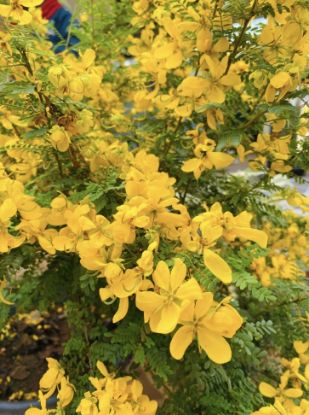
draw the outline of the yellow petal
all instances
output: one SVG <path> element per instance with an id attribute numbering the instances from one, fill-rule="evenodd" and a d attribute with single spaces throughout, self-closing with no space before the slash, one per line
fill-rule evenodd
<path id="1" fill-rule="evenodd" d="M 147 313 L 152 313 L 163 305 L 163 298 L 158 294 L 150 291 L 147 291 L 143 292 L 137 292 L 136 297 L 136 307 L 142 311 L 146 312 Z"/>
<path id="2" fill-rule="evenodd" d="M 24 10 L 23 10 L 21 14 L 19 12 L 18 14 L 13 12 L 12 11 L 11 16 L 15 19 L 19 21 L 19 24 L 24 25 L 29 24 L 32 20 L 32 16 L 28 11 Z"/>
<path id="3" fill-rule="evenodd" d="M 179 94 L 179 95 L 183 96 L 199 98 L 204 92 L 208 84 L 207 80 L 200 77 L 188 76 L 190 77 L 185 78 L 178 87 L 177 90 Z"/>
<path id="4" fill-rule="evenodd" d="M 45 389 L 48 390 L 52 388 L 57 385 L 56 384 L 57 378 L 59 374 L 59 370 L 57 368 L 51 367 L 51 368 L 47 370 L 40 380 L 40 382 L 39 384 L 41 389 Z"/>
<path id="5" fill-rule="evenodd" d="M 210 161 L 215 167 L 217 169 L 221 169 L 225 168 L 229 166 L 233 163 L 234 159 L 233 157 L 228 154 L 221 152 L 208 152 L 207 155 L 207 157 Z"/>
<path id="6" fill-rule="evenodd" d="M 213 303 L 213 294 L 210 292 L 205 292 L 200 300 L 196 301 L 195 314 L 196 319 L 200 319 L 201 317 L 206 316 L 209 310 Z"/>
<path id="7" fill-rule="evenodd" d="M 170 303 L 163 306 L 160 312 L 159 319 L 152 316 L 150 318 L 149 324 L 152 331 L 156 333 L 166 334 L 172 332 L 175 328 L 178 322 L 181 310 L 179 306 L 174 303 Z"/>
<path id="8" fill-rule="evenodd" d="M 167 43 L 162 46 L 155 49 L 154 52 L 154 57 L 157 59 L 164 59 L 171 55 L 173 53 L 174 49 L 174 44 L 172 43 L 167 44 Z"/>
<path id="9" fill-rule="evenodd" d="M 11 7 L 7 5 L 0 5 L 0 16 L 7 17 L 10 15 Z"/>
<path id="10" fill-rule="evenodd" d="M 25 415 L 42 415 L 42 411 L 40 409 L 36 408 L 29 408 L 25 413 Z"/>
<path id="11" fill-rule="evenodd" d="M 12 199 L 6 199 L 0 206 L 0 220 L 4 222 L 5 221 L 9 219 L 16 214 L 17 210 L 17 208 L 15 204 Z"/>
<path id="12" fill-rule="evenodd" d="M 228 73 L 230 74 L 225 75 L 221 78 L 220 79 L 220 83 L 225 86 L 235 86 L 241 83 L 241 79 L 237 74 L 233 73 Z"/>
<path id="13" fill-rule="evenodd" d="M 219 279 L 224 283 L 227 284 L 232 282 L 232 273 L 231 269 L 227 263 L 217 254 L 210 250 L 206 248 L 204 248 L 203 253 L 203 257 L 205 266 Z"/>
<path id="14" fill-rule="evenodd" d="M 121 298 L 119 302 L 119 306 L 117 311 L 114 315 L 112 321 L 114 323 L 116 323 L 121 320 L 125 317 L 128 311 L 129 307 L 129 302 L 128 297 L 124 298 Z"/>
<path id="15" fill-rule="evenodd" d="M 221 364 L 225 363 L 231 360 L 232 354 L 230 346 L 226 340 L 220 335 L 210 331 L 208 329 L 200 328 L 198 331 L 198 341 L 201 348 L 205 351 L 209 358 L 216 363 Z"/>
<path id="16" fill-rule="evenodd" d="M 215 79 L 219 78 L 220 76 L 218 61 L 213 59 L 208 55 L 204 55 L 205 60 L 207 64 L 212 77 Z"/>
<path id="17" fill-rule="evenodd" d="M 164 261 L 159 261 L 155 270 L 153 274 L 153 279 L 156 285 L 161 288 L 167 291 L 169 291 L 170 283 L 170 273 L 169 269 L 167 265 Z"/>
<path id="18" fill-rule="evenodd" d="M 109 375 L 108 371 L 105 365 L 101 361 L 97 361 L 97 364 L 96 365 L 101 374 L 105 377 L 108 377 Z"/>
<path id="19" fill-rule="evenodd" d="M 268 239 L 268 235 L 263 231 L 255 229 L 243 227 L 235 227 L 233 229 L 238 237 L 255 242 L 263 248 L 266 248 Z"/>
<path id="20" fill-rule="evenodd" d="M 96 54 L 94 50 L 92 49 L 87 49 L 82 55 L 82 57 L 83 67 L 86 68 L 90 67 L 94 62 L 96 57 Z"/>
<path id="21" fill-rule="evenodd" d="M 100 288 L 99 291 L 99 295 L 102 302 L 103 302 L 112 297 L 113 297 L 113 294 L 110 288 Z"/>
<path id="22" fill-rule="evenodd" d="M 190 159 L 184 162 L 183 166 L 182 166 L 181 170 L 185 172 L 192 172 L 200 168 L 200 167 L 202 163 L 200 159 L 194 158 L 192 159 Z"/>
<path id="23" fill-rule="evenodd" d="M 262 395 L 266 397 L 272 398 L 276 396 L 277 395 L 277 391 L 274 387 L 269 384 L 265 382 L 261 382 L 259 386 L 259 390 Z"/>
<path id="24" fill-rule="evenodd" d="M 179 106 L 175 109 L 175 114 L 179 117 L 184 117 L 182 118 L 188 117 L 190 116 L 193 110 L 193 105 L 190 103 L 186 103 L 186 104 Z"/>
<path id="25" fill-rule="evenodd" d="M 289 73 L 281 71 L 281 72 L 278 73 L 271 78 L 270 83 L 274 88 L 279 89 L 281 88 L 291 81 L 291 79 Z"/>
<path id="26" fill-rule="evenodd" d="M 182 309 L 180 317 L 180 321 L 183 322 L 192 322 L 194 318 L 194 313 L 195 305 L 193 300 L 192 302 L 188 304 Z M 183 324 L 185 323 L 181 323 Z"/>
<path id="27" fill-rule="evenodd" d="M 55 248 L 53 246 L 50 241 L 46 238 L 42 236 L 38 236 L 38 241 L 41 247 L 47 252 L 52 255 L 54 255 L 56 252 Z"/>
<path id="28" fill-rule="evenodd" d="M 1 284 L 0 287 L 0 303 L 6 304 L 7 305 L 11 305 L 15 303 L 8 301 L 10 300 L 5 299 L 5 298 L 2 291 Z"/>
<path id="29" fill-rule="evenodd" d="M 305 353 L 308 348 L 309 344 L 309 342 L 295 341 L 293 343 L 294 348 L 298 354 L 302 354 Z"/>
<path id="30" fill-rule="evenodd" d="M 218 86 L 215 84 L 210 84 L 209 87 L 206 92 L 207 92 L 207 98 L 209 102 L 216 103 L 223 103 L 225 100 L 225 94 L 222 88 Z"/>
<path id="31" fill-rule="evenodd" d="M 22 6 L 27 7 L 34 7 L 39 6 L 42 2 L 42 0 L 20 0 L 19 2 Z"/>
<path id="32" fill-rule="evenodd" d="M 177 51 L 168 57 L 166 61 L 165 66 L 168 69 L 173 69 L 177 68 L 181 65 L 183 58 L 183 57 L 180 51 Z"/>
<path id="33" fill-rule="evenodd" d="M 204 52 L 210 49 L 212 42 L 212 35 L 208 28 L 202 28 L 197 34 L 196 42 L 196 46 L 197 48 L 200 52 Z"/>
<path id="34" fill-rule="evenodd" d="M 282 42 L 284 45 L 288 45 L 292 46 L 297 44 L 297 43 L 301 41 L 302 35 L 302 29 L 300 25 L 296 22 L 294 21 L 295 22 L 290 22 L 285 25 L 284 26 L 282 32 L 283 37 L 282 38 Z"/>
<path id="35" fill-rule="evenodd" d="M 302 396 L 303 395 L 303 391 L 299 388 L 289 388 L 285 390 L 284 391 L 283 393 L 286 397 L 291 398 L 298 398 Z"/>
<path id="36" fill-rule="evenodd" d="M 229 42 L 227 38 L 225 38 L 223 37 L 219 39 L 214 46 L 213 49 L 214 52 L 220 53 L 228 51 L 229 47 Z"/>
<path id="37" fill-rule="evenodd" d="M 186 276 L 187 268 L 183 261 L 181 259 L 177 258 L 174 261 L 174 265 L 171 272 L 170 279 L 170 286 L 173 292 L 174 291 L 183 283 L 183 282 Z"/>
<path id="38" fill-rule="evenodd" d="M 185 352 L 194 339 L 194 336 L 193 331 L 191 327 L 184 326 L 177 330 L 177 331 L 174 335 L 170 344 L 169 349 L 171 354 L 173 358 L 178 360 L 182 358 Z"/>
<path id="39" fill-rule="evenodd" d="M 274 101 L 276 95 L 276 91 L 274 87 L 273 87 L 270 83 L 267 87 L 265 94 L 265 97 L 266 101 L 270 103 Z"/>
<path id="40" fill-rule="evenodd" d="M 187 281 L 179 287 L 176 294 L 178 298 L 185 300 L 192 300 L 201 298 L 202 294 L 202 292 L 201 288 L 199 284 L 195 278 L 191 278 L 191 279 Z"/>
<path id="41" fill-rule="evenodd" d="M 141 216 L 134 219 L 134 225 L 138 227 L 143 228 L 149 226 L 150 222 L 150 221 L 149 217 L 145 216 Z"/>

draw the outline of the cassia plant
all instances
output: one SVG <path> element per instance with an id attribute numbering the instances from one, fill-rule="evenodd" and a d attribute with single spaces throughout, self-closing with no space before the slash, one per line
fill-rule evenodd
<path id="1" fill-rule="evenodd" d="M 7 321 L 12 305 L 21 312 L 64 305 L 71 332 L 61 362 L 48 358 L 48 369 L 38 385 L 41 409 L 30 408 L 25 415 L 67 414 L 96 415 L 208 414 L 242 415 L 257 414 L 306 414 L 309 406 L 304 393 L 309 381 L 301 366 L 306 364 L 307 286 L 305 280 L 308 199 L 295 189 L 280 186 L 272 179 L 279 174 L 293 180 L 295 167 L 305 169 L 308 155 L 304 81 L 306 77 L 309 14 L 304 0 L 260 0 L 246 1 L 191 0 L 81 1 L 80 29 L 76 29 L 81 42 L 75 50 L 55 55 L 46 39 L 46 23 L 41 16 L 38 1 L 10 0 L 0 6 L 0 216 L 1 326 Z M 143 391 L 142 374 L 146 374 L 161 396 L 158 403 Z M 57 409 L 47 409 L 46 400 L 56 393 Z M 292 211 L 282 211 L 277 202 L 284 200 Z M 300 357 L 294 358 L 293 344 Z"/>

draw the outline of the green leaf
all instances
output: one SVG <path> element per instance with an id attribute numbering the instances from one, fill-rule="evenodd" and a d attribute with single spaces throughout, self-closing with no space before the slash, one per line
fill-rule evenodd
<path id="1" fill-rule="evenodd" d="M 34 129 L 25 133 L 23 136 L 23 138 L 28 139 L 32 139 L 32 138 L 44 136 L 47 133 L 48 129 L 49 128 L 43 127 L 42 128 Z"/>
<path id="2" fill-rule="evenodd" d="M 229 130 L 228 132 L 224 132 L 220 133 L 220 135 L 216 149 L 216 151 L 220 151 L 224 149 L 224 147 L 236 147 L 240 144 L 244 137 L 244 133 L 237 130 Z"/>
<path id="3" fill-rule="evenodd" d="M 35 86 L 31 83 L 25 82 L 21 82 L 15 81 L 17 82 L 12 82 L 1 84 L 0 85 L 0 96 L 9 95 L 30 94 L 32 94 L 35 90 Z"/>

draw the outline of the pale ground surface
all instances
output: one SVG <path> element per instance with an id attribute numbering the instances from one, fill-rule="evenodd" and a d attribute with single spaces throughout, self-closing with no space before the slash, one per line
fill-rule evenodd
<path id="1" fill-rule="evenodd" d="M 306 173 L 306 175 L 302 177 L 306 182 L 301 184 L 296 182 L 294 178 L 287 178 L 286 176 L 279 174 L 275 175 L 273 179 L 272 178 L 273 183 L 281 187 L 285 188 L 289 187 L 290 188 L 295 188 L 306 197 L 309 197 L 309 173 Z M 248 178 L 254 180 L 254 177 L 260 176 L 262 174 L 259 172 L 255 172 L 248 168 L 247 163 L 239 163 L 235 162 L 228 170 L 231 174 Z M 291 206 L 285 201 L 280 201 L 276 203 L 279 207 L 285 210 L 291 210 L 295 211 L 295 213 L 299 214 L 303 214 L 300 209 L 295 208 Z"/>

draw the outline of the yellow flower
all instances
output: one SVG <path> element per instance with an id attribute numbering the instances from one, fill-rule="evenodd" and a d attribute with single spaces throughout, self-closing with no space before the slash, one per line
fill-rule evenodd
<path id="1" fill-rule="evenodd" d="M 292 87 L 292 81 L 291 77 L 288 72 L 284 72 L 282 71 L 280 72 L 279 72 L 270 79 L 269 85 L 268 85 L 265 93 L 265 97 L 266 101 L 270 103 L 274 101 L 275 99 L 278 101 L 283 98 L 286 94 Z"/>
<path id="2" fill-rule="evenodd" d="M 159 244 L 155 241 L 148 246 L 147 250 L 143 251 L 142 256 L 137 260 L 137 264 L 139 268 L 143 271 L 144 276 L 148 276 L 152 274 L 153 270 L 153 251 L 157 249 L 158 245 Z"/>
<path id="3" fill-rule="evenodd" d="M 73 385 L 69 382 L 68 378 L 62 377 L 61 380 L 60 385 L 60 389 L 57 395 L 57 398 L 59 402 L 61 408 L 63 408 L 70 404 L 73 398 L 74 394 L 74 389 Z"/>
<path id="4" fill-rule="evenodd" d="M 203 213 L 194 218 L 194 221 L 204 223 L 209 227 L 218 226 L 222 229 L 224 238 L 229 241 L 233 241 L 237 238 L 241 238 L 245 240 L 250 240 L 255 242 L 263 248 L 266 247 L 268 238 L 266 233 L 263 231 L 251 228 L 250 223 L 253 216 L 249 212 L 245 211 L 234 217 L 231 212 L 223 212 L 220 203 L 215 203 L 208 212 Z"/>
<path id="5" fill-rule="evenodd" d="M 129 305 L 129 301 L 128 297 L 137 292 L 140 287 L 142 283 L 142 274 L 140 270 L 136 268 L 134 269 L 129 269 L 123 272 L 120 267 L 115 264 L 109 264 L 104 271 L 104 276 L 107 278 L 108 286 L 99 290 L 100 297 L 103 302 L 110 298 L 116 297 L 120 299 L 118 309 L 112 320 L 114 324 L 119 321 L 125 317 L 128 311 Z"/>
<path id="6" fill-rule="evenodd" d="M 68 150 L 70 143 L 71 142 L 70 137 L 66 130 L 62 127 L 56 125 L 55 124 L 50 131 L 50 139 L 52 144 L 55 149 L 61 152 L 64 152 Z"/>
<path id="7" fill-rule="evenodd" d="M 17 126 L 23 127 L 28 126 L 26 122 L 20 120 L 19 116 L 18 116 L 14 114 L 3 106 L 0 106 L 0 122 L 2 123 L 3 127 L 11 131 L 14 127 L 14 125 Z M 2 5 L 0 5 L 0 16 L 1 14 L 1 9 Z"/>
<path id="8" fill-rule="evenodd" d="M 20 236 L 21 237 L 11 235 L 7 230 L 11 223 L 10 219 L 17 213 L 17 208 L 16 204 L 12 198 L 7 198 L 1 203 L 0 201 L 0 253 L 8 252 L 11 248 L 15 248 L 21 245 L 24 241 L 24 237 Z"/>
<path id="9" fill-rule="evenodd" d="M 41 409 L 37 408 L 30 408 L 26 410 L 25 415 L 47 415 L 48 413 L 48 411 L 46 407 L 46 399 L 47 399 L 41 391 L 39 391 L 39 398 L 41 406 Z"/>
<path id="10" fill-rule="evenodd" d="M 182 96 L 186 97 L 197 98 L 201 96 L 205 91 L 206 88 L 208 84 L 207 80 L 200 77 L 188 76 L 190 77 L 185 78 L 178 87 L 177 90 L 179 95 Z"/>
<path id="11" fill-rule="evenodd" d="M 164 261 L 159 262 L 153 275 L 153 279 L 158 292 L 150 291 L 139 291 L 136 295 L 136 305 L 144 314 L 145 322 L 149 322 L 150 328 L 153 332 L 166 334 L 174 330 L 178 322 L 180 314 L 184 306 L 191 300 L 196 299 L 201 297 L 202 292 L 198 283 L 193 277 L 184 282 L 187 270 L 185 265 L 180 259 L 176 258 L 174 262 L 174 266 L 171 272 Z"/>
<path id="12" fill-rule="evenodd" d="M 241 83 L 241 79 L 235 72 L 229 71 L 225 74 L 227 68 L 228 62 L 228 56 L 226 55 L 221 61 L 217 58 L 213 58 L 207 55 L 204 55 L 205 62 L 207 63 L 209 71 L 209 78 L 207 81 L 206 89 L 206 93 L 207 101 L 213 103 L 223 103 L 225 100 L 225 89 L 228 87 L 234 87 Z"/>
<path id="13" fill-rule="evenodd" d="M 97 398 L 93 396 L 92 396 L 90 392 L 86 392 L 84 396 L 76 410 L 76 412 L 82 413 L 80 414 L 83 415 L 99 415 L 99 412 L 97 406 Z"/>
<path id="14" fill-rule="evenodd" d="M 45 373 L 40 380 L 40 386 L 41 390 L 46 394 L 44 395 L 46 399 L 50 397 L 55 391 L 58 384 L 59 385 L 61 381 L 61 380 L 64 376 L 64 371 L 56 360 L 52 358 L 47 358 L 48 365 L 48 369 Z"/>
<path id="15" fill-rule="evenodd" d="M 32 15 L 23 8 L 26 7 L 34 7 L 39 6 L 42 2 L 42 0 L 10 0 L 10 5 L 0 5 L 0 16 L 9 17 L 13 19 L 18 21 L 22 25 L 30 23 L 32 19 Z"/>
<path id="16" fill-rule="evenodd" d="M 158 406 L 156 401 L 151 401 L 146 395 L 142 394 L 143 390 L 143 385 L 137 380 L 133 379 L 129 376 L 115 378 L 115 374 L 109 374 L 105 366 L 102 362 L 98 361 L 96 365 L 103 377 L 98 378 L 90 377 L 89 380 L 95 389 L 95 392 L 86 392 L 77 409 L 81 415 L 102 415 L 121 414 L 130 415 L 155 415 Z"/>
<path id="17" fill-rule="evenodd" d="M 303 393 L 302 389 L 297 387 L 293 388 L 287 388 L 288 383 L 289 379 L 289 373 L 287 370 L 280 378 L 280 383 L 278 387 L 279 388 L 275 388 L 271 385 L 265 382 L 261 382 L 259 386 L 259 390 L 262 395 L 269 398 L 274 398 L 276 397 L 284 399 L 288 398 L 292 399 L 302 397 Z"/>
<path id="18" fill-rule="evenodd" d="M 201 220 L 201 214 L 193 219 L 191 226 L 182 230 L 180 237 L 181 242 L 185 248 L 193 252 L 197 252 L 202 253 L 205 266 L 219 279 L 226 284 L 232 282 L 232 273 L 231 269 L 224 259 L 222 258 L 210 248 L 214 247 L 218 239 L 222 236 L 223 232 L 222 227 L 207 223 Z"/>
<path id="19" fill-rule="evenodd" d="M 176 359 L 181 359 L 194 338 L 197 337 L 199 347 L 204 350 L 210 359 L 219 364 L 222 364 L 230 361 L 232 356 L 231 349 L 224 337 L 232 338 L 241 326 L 243 321 L 241 317 L 235 309 L 228 304 L 229 298 L 218 304 L 213 299 L 213 294 L 209 292 L 205 292 L 200 300 L 193 302 L 184 309 L 180 316 L 180 322 L 183 326 L 178 329 L 174 335 L 170 344 L 170 351 L 172 356 Z"/>
<path id="20" fill-rule="evenodd" d="M 218 169 L 222 169 L 228 167 L 234 160 L 234 158 L 228 154 L 222 152 L 218 152 L 214 151 L 215 145 L 214 140 L 209 139 L 205 139 L 203 143 L 199 144 L 195 147 L 194 152 L 197 158 L 190 159 L 185 161 L 181 169 L 185 172 L 193 172 L 195 178 L 198 179 L 201 175 L 204 170 L 213 168 Z"/>

